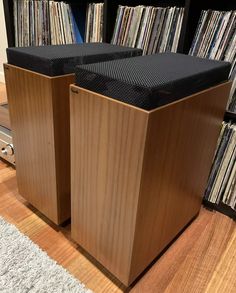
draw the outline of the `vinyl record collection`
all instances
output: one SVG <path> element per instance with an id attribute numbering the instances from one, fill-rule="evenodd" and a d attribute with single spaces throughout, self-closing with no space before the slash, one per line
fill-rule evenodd
<path id="1" fill-rule="evenodd" d="M 103 8 L 104 4 L 102 3 L 90 3 L 88 6 L 86 22 L 86 36 L 85 38 L 86 42 L 102 42 L 103 36 Z"/>
<path id="2" fill-rule="evenodd" d="M 70 5 L 63 2 L 50 1 L 46 0 L 14 0 L 14 16 L 15 38 L 15 44 L 17 47 L 28 46 L 33 46 L 55 44 L 69 44 L 75 42 L 74 25 L 74 21 Z"/>
<path id="3" fill-rule="evenodd" d="M 217 149 L 212 166 L 205 195 L 205 200 L 209 201 L 209 202 L 218 204 L 221 202 L 231 207 L 236 213 L 236 124 L 229 123 L 223 122 L 223 124 L 220 135 L 218 141 Z"/>
<path id="4" fill-rule="evenodd" d="M 233 82 L 227 108 L 229 111 L 236 112 L 236 11 L 225 11 L 203 10 L 200 17 L 195 35 L 192 44 L 189 54 L 196 56 L 218 60 L 228 61 L 232 64 L 230 76 Z"/>
<path id="5" fill-rule="evenodd" d="M 172 7 L 163 8 L 161 7 L 144 6 L 140 5 L 135 7 L 123 6 L 119 6 L 118 8 L 115 26 L 112 41 L 113 44 L 135 47 L 143 49 L 143 54 L 150 54 L 168 51 L 176 52 L 177 50 L 182 24 L 184 12 L 184 8 Z"/>
<path id="6" fill-rule="evenodd" d="M 51 43 L 52 45 L 57 44 L 68 44 L 75 43 L 75 36 L 73 24 L 73 17 L 70 5 L 63 2 L 59 2 L 49 1 L 49 12 L 51 39 Z"/>

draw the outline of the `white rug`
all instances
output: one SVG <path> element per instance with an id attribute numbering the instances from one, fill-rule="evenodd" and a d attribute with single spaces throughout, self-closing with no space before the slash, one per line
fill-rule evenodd
<path id="1" fill-rule="evenodd" d="M 20 232 L 16 227 L 10 224 L 0 217 L 0 293 L 33 293 L 37 292 L 44 293 L 89 293 L 93 292 L 85 288 L 85 286 L 69 274 L 65 269 L 60 266 L 27 237 Z"/>

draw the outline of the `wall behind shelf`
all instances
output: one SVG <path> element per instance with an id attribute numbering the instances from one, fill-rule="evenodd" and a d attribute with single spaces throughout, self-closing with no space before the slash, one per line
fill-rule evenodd
<path id="1" fill-rule="evenodd" d="M 7 40 L 5 22 L 4 11 L 3 7 L 3 3 L 4 2 L 0 1 L 0 34 L 1 38 L 0 47 L 0 82 L 5 82 L 4 75 L 3 67 L 3 63 L 5 63 L 7 59 L 6 56 Z"/>

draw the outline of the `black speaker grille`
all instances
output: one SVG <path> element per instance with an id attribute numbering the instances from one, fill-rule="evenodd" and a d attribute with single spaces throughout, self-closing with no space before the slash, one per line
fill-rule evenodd
<path id="1" fill-rule="evenodd" d="M 105 43 L 85 43 L 83 44 L 57 45 L 49 46 L 28 47 L 12 48 L 8 48 L 7 51 L 8 63 L 17 66 L 33 71 L 50 76 L 55 76 L 67 74 L 75 72 L 75 67 L 76 65 L 93 63 L 130 57 L 142 55 L 142 50 L 124 47 Z"/>
<path id="2" fill-rule="evenodd" d="M 93 64 L 76 66 L 76 85 L 104 95 L 130 104 L 148 110 L 150 110 L 169 103 L 192 94 L 208 88 L 224 81 L 228 79 L 230 68 L 230 64 L 226 62 L 216 61 L 175 53 L 165 53 L 125 59 Z"/>

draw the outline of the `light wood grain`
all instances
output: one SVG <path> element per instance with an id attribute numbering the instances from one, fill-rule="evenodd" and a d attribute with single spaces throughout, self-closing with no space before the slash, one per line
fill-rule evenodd
<path id="1" fill-rule="evenodd" d="M 219 133 L 230 88 L 230 83 L 226 83 L 149 112 L 111 99 L 75 86 L 71 86 L 71 111 L 72 211 L 72 237 L 122 282 L 128 287 L 150 263 L 191 220 L 198 214 Z"/>
<path id="2" fill-rule="evenodd" d="M 15 149 L 17 180 L 20 194 L 34 206 L 56 224 L 60 224 L 70 217 L 70 167 L 69 126 L 69 85 L 74 79 L 74 75 L 69 75 L 57 77 L 49 77 L 26 70 L 10 65 L 5 65 L 5 74 L 10 115 L 13 133 L 13 141 Z"/>
<path id="3" fill-rule="evenodd" d="M 231 83 L 226 83 L 210 89 L 150 112 L 149 117 L 149 127 L 147 133 L 142 178 L 139 197 L 139 205 L 137 218 L 133 252 L 133 260 L 130 275 L 130 281 L 133 281 L 139 274 L 155 257 L 180 231 L 192 218 L 198 214 L 205 188 L 222 122 L 229 93 Z M 140 253 L 140 251 L 145 251 L 145 253 Z"/>
<path id="4" fill-rule="evenodd" d="M 154 264 L 135 285 L 127 290 L 118 283 L 114 283 L 111 275 L 107 275 L 102 268 L 97 266 L 95 261 L 91 262 L 87 257 L 71 239 L 70 234 L 70 226 L 59 227 L 48 221 L 36 210 L 31 206 L 18 194 L 15 174 L 15 170 L 8 165 L 0 161 L 0 215 L 13 224 L 44 250 L 54 259 L 88 287 L 97 293 L 124 292 L 141 293 L 156 293 L 171 292 L 175 293 L 190 292 L 221 292 L 233 293 L 236 291 L 235 278 L 235 268 L 236 246 L 235 240 L 236 234 L 236 224 L 226 216 L 202 209 L 199 216 L 161 257 Z"/>
<path id="5" fill-rule="evenodd" d="M 218 263 L 216 267 L 212 276 L 208 283 L 206 288 L 206 292 L 210 293 L 211 292 L 235 292 L 236 290 L 236 279 L 235 274 L 233 275 L 232 276 L 231 271 L 236 272 L 236 233 L 232 233 L 231 237 L 226 236 L 229 240 L 227 245 L 223 251 L 222 250 L 222 255 L 221 259 Z M 222 242 L 217 241 L 219 239 L 215 239 L 218 245 L 222 247 Z M 229 225 L 228 224 L 225 228 L 225 232 L 229 230 Z M 219 259 L 219 255 L 216 255 L 217 259 Z M 209 268 L 209 264 L 208 262 L 208 266 Z"/>
<path id="6" fill-rule="evenodd" d="M 145 144 L 144 138 L 147 126 L 147 117 L 146 113 L 118 103 L 114 104 L 112 100 L 106 100 L 97 95 L 78 88 L 79 94 L 72 92 L 71 99 L 71 148 L 72 200 L 72 234 L 74 239 L 117 277 L 125 283 L 128 282 L 129 269 L 132 255 L 132 251 L 138 200 L 139 186 L 141 178 L 143 155 Z"/>
<path id="7" fill-rule="evenodd" d="M 236 224 L 232 220 L 221 214 L 210 212 L 202 209 L 199 216 L 185 232 L 180 237 L 152 267 L 135 286 L 131 289 L 130 293 L 139 293 L 146 292 L 151 293 L 194 292 L 198 293 L 209 292 L 215 292 L 215 286 L 219 285 L 228 287 L 228 291 L 223 290 L 219 292 L 235 292 L 236 286 L 234 282 L 227 281 L 234 278 L 235 275 L 234 266 L 231 266 L 231 261 L 227 261 L 227 279 L 222 275 L 223 271 L 219 274 L 215 275 L 217 271 L 217 267 L 221 267 L 224 260 L 224 256 L 227 255 L 228 259 L 234 259 L 236 255 L 236 244 L 234 244 L 234 251 L 228 248 L 231 246 L 231 240 L 236 234 Z M 213 281 L 214 275 L 216 280 Z"/>

